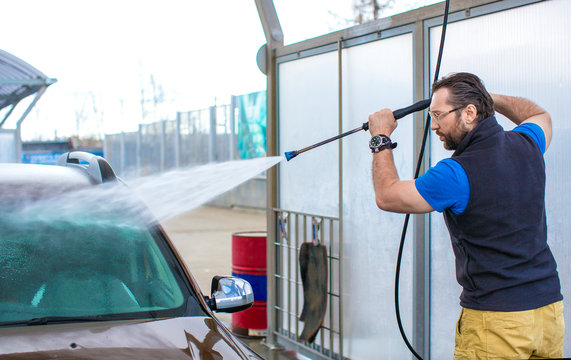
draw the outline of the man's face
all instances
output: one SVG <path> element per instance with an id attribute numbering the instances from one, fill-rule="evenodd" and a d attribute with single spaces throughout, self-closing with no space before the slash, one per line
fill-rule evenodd
<path id="1" fill-rule="evenodd" d="M 468 134 L 469 130 L 464 121 L 462 112 L 459 116 L 458 112 L 464 108 L 455 110 L 455 107 L 449 104 L 447 100 L 449 95 L 449 89 L 445 88 L 441 88 L 434 93 L 431 102 L 429 113 L 431 113 L 431 130 L 433 130 L 443 143 L 445 149 L 450 150 L 456 150 L 463 138 Z"/>

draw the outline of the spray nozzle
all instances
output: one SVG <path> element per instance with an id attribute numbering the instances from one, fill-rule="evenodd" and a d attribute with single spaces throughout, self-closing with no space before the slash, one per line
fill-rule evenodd
<path id="1" fill-rule="evenodd" d="M 291 151 L 289 152 L 285 152 L 285 156 L 287 161 L 291 160 L 293 158 L 298 155 L 298 152 L 296 151 Z"/>

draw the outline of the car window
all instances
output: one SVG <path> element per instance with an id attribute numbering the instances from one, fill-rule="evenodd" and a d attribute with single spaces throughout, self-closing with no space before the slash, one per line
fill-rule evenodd
<path id="1" fill-rule="evenodd" d="M 72 217 L 55 215 L 41 216 L 37 213 L 21 212 L 10 206 L 2 206 L 0 201 L 0 323 L 27 320 L 46 317 L 84 317 L 104 315 L 115 315 L 124 314 L 128 318 L 141 318 L 188 314 L 189 309 L 200 309 L 195 295 L 191 296 L 190 290 L 172 253 L 155 227 L 123 217 L 120 211 L 103 218 L 100 213 L 93 217 L 86 211 Z M 194 301 L 190 307 L 186 301 Z"/>

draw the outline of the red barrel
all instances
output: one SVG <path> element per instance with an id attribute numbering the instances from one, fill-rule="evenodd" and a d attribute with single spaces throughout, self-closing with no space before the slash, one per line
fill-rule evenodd
<path id="1" fill-rule="evenodd" d="M 266 263 L 266 232 L 240 232 L 232 234 L 232 275 L 247 280 L 252 286 L 254 293 L 254 303 L 252 307 L 246 310 L 232 314 L 232 329 L 236 334 L 244 336 L 265 336 L 267 325 L 267 286 Z"/>

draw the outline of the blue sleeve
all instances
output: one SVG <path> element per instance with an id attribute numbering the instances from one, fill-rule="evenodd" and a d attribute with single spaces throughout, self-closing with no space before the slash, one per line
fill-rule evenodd
<path id="1" fill-rule="evenodd" d="M 431 206 L 435 211 L 442 212 L 449 208 L 455 214 L 461 214 L 467 207 L 470 195 L 470 188 L 468 178 L 464 169 L 458 162 L 449 158 L 439 162 L 424 174 L 415 180 L 415 185 L 420 194 Z"/>
<path id="2" fill-rule="evenodd" d="M 546 145 L 545 135 L 543 131 L 540 126 L 534 123 L 524 123 L 514 128 L 513 131 L 517 131 L 529 135 L 533 139 L 538 146 L 542 154 L 544 154 Z"/>

